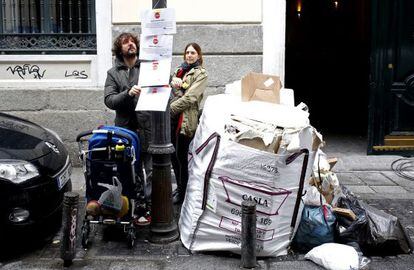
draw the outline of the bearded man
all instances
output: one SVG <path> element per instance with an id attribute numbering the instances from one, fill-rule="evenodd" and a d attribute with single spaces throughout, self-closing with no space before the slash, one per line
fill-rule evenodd
<path id="1" fill-rule="evenodd" d="M 116 112 L 115 123 L 116 126 L 123 127 L 138 133 L 141 144 L 140 168 L 145 167 L 147 188 L 150 188 L 150 178 L 152 170 L 152 164 L 151 157 L 147 152 L 151 137 L 151 117 L 150 112 L 144 111 L 135 112 L 135 108 L 142 90 L 138 86 L 140 63 L 138 56 L 139 50 L 139 41 L 137 37 L 130 33 L 121 33 L 115 40 L 113 44 L 112 52 L 115 57 L 115 66 L 108 70 L 105 84 L 104 101 L 105 105 Z M 144 180 L 142 169 L 137 174 Z"/>
<path id="2" fill-rule="evenodd" d="M 138 54 L 139 42 L 136 36 L 129 33 L 123 33 L 114 40 L 112 52 L 115 57 L 115 66 L 108 70 L 105 85 L 104 101 L 106 106 L 111 109 L 116 111 L 115 125 L 135 131 L 138 129 L 138 118 L 135 111 L 135 107 L 139 97 L 141 90 L 138 86 L 140 63 L 138 59 Z"/>

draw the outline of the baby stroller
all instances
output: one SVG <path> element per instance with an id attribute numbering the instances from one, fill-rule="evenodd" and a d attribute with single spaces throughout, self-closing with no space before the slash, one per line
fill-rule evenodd
<path id="1" fill-rule="evenodd" d="M 95 130 L 86 131 L 79 134 L 76 139 L 79 147 L 79 156 L 83 165 L 86 184 L 86 212 L 82 227 L 82 245 L 85 249 L 88 245 L 91 225 L 106 225 L 121 226 L 126 234 L 128 247 L 132 248 L 135 244 L 136 230 L 134 223 L 136 217 L 135 212 L 138 205 L 145 205 L 145 185 L 136 173 L 139 168 L 138 164 L 140 149 L 140 143 L 137 134 L 127 129 L 113 126 L 103 126 Z"/>

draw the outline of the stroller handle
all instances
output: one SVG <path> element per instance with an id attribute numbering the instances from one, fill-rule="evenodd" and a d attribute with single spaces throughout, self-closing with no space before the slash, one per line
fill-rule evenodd
<path id="1" fill-rule="evenodd" d="M 127 139 L 129 144 L 132 145 L 133 139 L 129 134 L 123 132 L 119 132 L 111 130 L 99 129 L 95 129 L 97 130 L 90 130 L 79 133 L 76 138 L 76 142 L 79 142 L 81 138 L 85 137 L 86 136 L 99 133 L 104 134 L 106 134 L 110 136 L 116 136 Z"/>
<path id="2" fill-rule="evenodd" d="M 78 134 L 76 138 L 76 142 L 79 142 L 81 138 L 85 137 L 86 136 L 93 134 L 93 130 L 87 130 L 89 131 L 84 131 Z"/>

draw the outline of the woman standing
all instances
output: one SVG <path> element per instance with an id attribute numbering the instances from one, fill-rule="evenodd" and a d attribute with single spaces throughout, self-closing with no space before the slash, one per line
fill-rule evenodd
<path id="1" fill-rule="evenodd" d="M 172 157 L 172 163 L 176 177 L 177 183 L 177 188 L 173 194 L 173 202 L 176 204 L 182 203 L 184 198 L 188 180 L 188 155 L 189 145 L 194 136 L 198 123 L 198 116 L 200 107 L 200 103 L 207 85 L 207 75 L 206 71 L 202 65 L 203 61 L 201 49 L 199 45 L 195 43 L 188 43 L 185 48 L 183 57 L 184 61 L 175 71 L 172 78 L 171 85 L 174 96 L 170 105 L 172 129 L 171 128 L 172 140 L 176 150 Z"/>

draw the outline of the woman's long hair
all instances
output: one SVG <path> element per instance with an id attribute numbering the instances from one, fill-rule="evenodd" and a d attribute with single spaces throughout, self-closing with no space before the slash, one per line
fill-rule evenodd
<path id="1" fill-rule="evenodd" d="M 191 46 L 197 51 L 199 58 L 199 60 L 198 60 L 201 66 L 203 63 L 203 58 L 201 48 L 198 44 L 193 42 L 194 43 L 190 43 L 185 46 L 183 58 L 185 62 L 185 57 L 187 48 L 190 46 Z"/>

